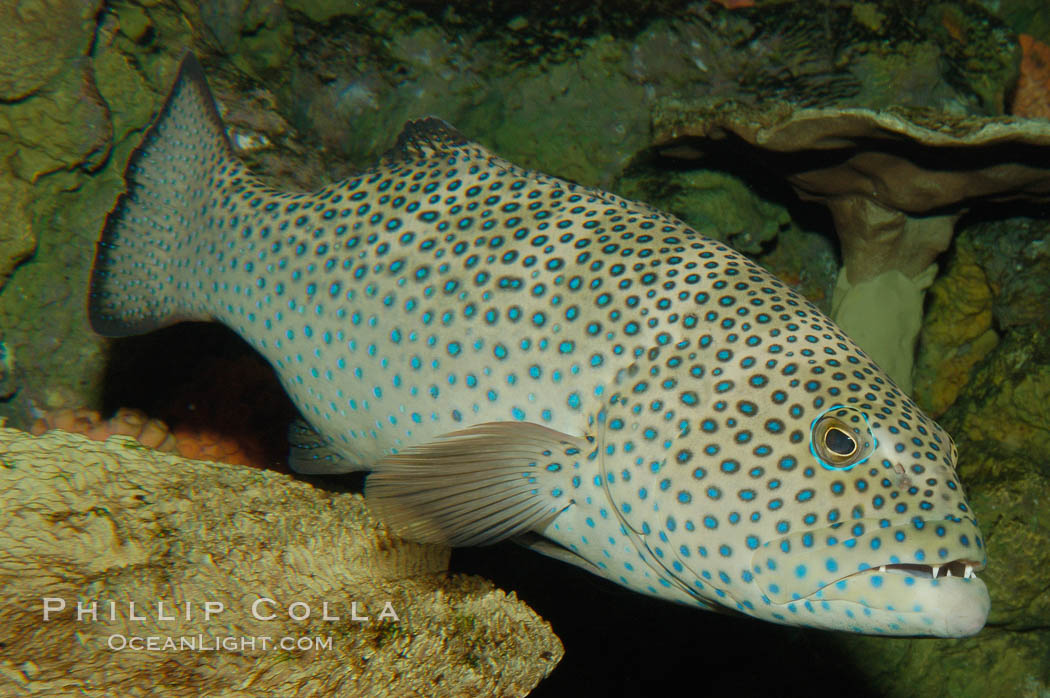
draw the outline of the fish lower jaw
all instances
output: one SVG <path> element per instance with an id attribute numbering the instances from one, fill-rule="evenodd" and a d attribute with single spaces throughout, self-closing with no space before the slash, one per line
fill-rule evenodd
<path id="1" fill-rule="evenodd" d="M 952 577 L 967 579 L 976 578 L 976 572 L 984 569 L 984 565 L 976 561 L 964 559 L 958 559 L 936 565 L 930 565 L 919 563 L 902 563 L 886 564 L 866 569 L 856 573 L 852 576 L 874 573 L 891 573 L 902 574 L 927 579 L 940 579 Z"/>

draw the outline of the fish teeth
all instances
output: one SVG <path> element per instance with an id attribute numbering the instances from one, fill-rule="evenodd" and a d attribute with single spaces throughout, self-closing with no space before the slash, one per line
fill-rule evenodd
<path id="1" fill-rule="evenodd" d="M 936 579 L 938 576 L 941 567 L 938 565 L 931 567 L 932 571 L 932 578 Z"/>
<path id="2" fill-rule="evenodd" d="M 973 571 L 973 567 L 969 564 L 965 564 L 964 578 L 970 578 L 975 576 Z"/>
<path id="3" fill-rule="evenodd" d="M 950 567 L 947 567 L 945 571 L 946 571 L 946 577 L 951 577 L 952 575 Z"/>
<path id="4" fill-rule="evenodd" d="M 881 565 L 879 568 L 879 572 L 881 573 L 885 573 L 886 571 L 886 565 Z"/>

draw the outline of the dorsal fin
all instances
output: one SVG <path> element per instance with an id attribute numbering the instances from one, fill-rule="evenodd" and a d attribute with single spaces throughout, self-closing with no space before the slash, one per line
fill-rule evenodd
<path id="1" fill-rule="evenodd" d="M 435 117 L 426 117 L 406 123 L 394 147 L 381 158 L 385 164 L 427 159 L 444 155 L 455 149 L 471 143 L 469 139 L 452 126 L 443 120 Z"/>

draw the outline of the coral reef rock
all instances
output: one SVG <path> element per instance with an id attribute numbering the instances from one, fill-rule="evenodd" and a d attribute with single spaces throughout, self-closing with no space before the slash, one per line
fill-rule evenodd
<path id="1" fill-rule="evenodd" d="M 946 272 L 931 286 L 929 307 L 921 333 L 916 369 L 915 397 L 935 417 L 942 415 L 954 401 L 970 380 L 973 366 L 994 349 L 999 340 L 993 324 L 993 293 L 985 273 L 979 264 L 971 237 L 965 234 L 956 241 L 954 254 Z"/>
<path id="2" fill-rule="evenodd" d="M 118 436 L 101 443 L 59 431 L 40 437 L 0 427 L 0 695 L 147 695 L 163 684 L 165 695 L 434 696 L 459 695 L 525 695 L 556 666 L 564 650 L 548 625 L 523 603 L 476 577 L 446 575 L 449 549 L 399 541 L 369 515 L 359 494 L 328 492 L 278 473 L 195 462 L 151 450 Z"/>
<path id="3" fill-rule="evenodd" d="M 26 210 L 31 198 L 32 188 L 26 183 L 21 181 L 0 168 L 0 206 L 6 214 L 0 222 L 0 285 L 1 287 L 16 266 L 30 255 L 36 246 L 36 240 L 30 229 L 29 217 Z"/>
<path id="4" fill-rule="evenodd" d="M 69 61 L 82 54 L 90 45 L 94 34 L 95 18 L 102 4 L 100 0 L 39 0 L 35 2 L 3 3 L 0 7 L 0 44 L 5 48 L 0 53 L 0 102 L 14 102 L 25 98 L 40 90 L 50 79 L 63 70 Z"/>

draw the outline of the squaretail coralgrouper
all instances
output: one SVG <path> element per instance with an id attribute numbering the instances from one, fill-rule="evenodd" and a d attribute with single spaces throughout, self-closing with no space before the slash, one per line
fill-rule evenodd
<path id="1" fill-rule="evenodd" d="M 230 326 L 271 363 L 306 421 L 294 429 L 293 468 L 306 474 L 369 470 L 365 498 L 380 518 L 406 538 L 455 545 L 479 545 L 514 538 L 640 593 L 706 609 L 729 611 L 784 624 L 888 635 L 967 636 L 982 628 L 990 608 L 986 585 L 974 574 L 986 565 L 983 541 L 954 469 L 957 454 L 951 438 L 818 309 L 749 259 L 649 206 L 513 165 L 434 117 L 409 123 L 380 165 L 313 193 L 276 192 L 247 170 L 231 149 L 200 66 L 188 55 L 167 100 L 127 167 L 125 191 L 108 217 L 97 250 L 88 303 L 92 327 L 107 337 L 137 334 L 184 320 L 214 320 Z"/>

